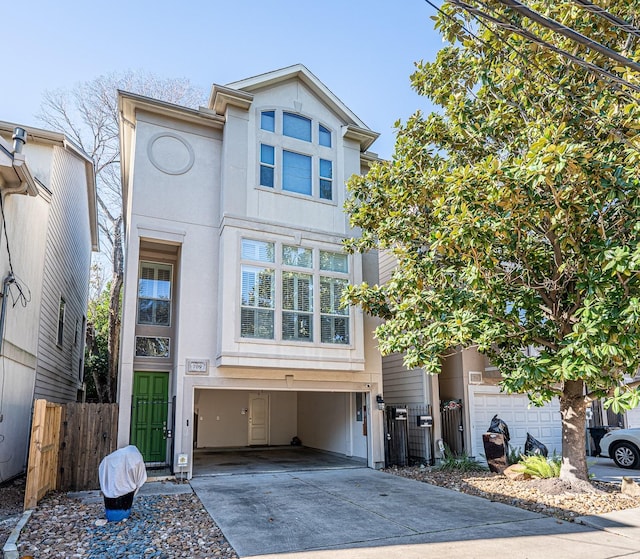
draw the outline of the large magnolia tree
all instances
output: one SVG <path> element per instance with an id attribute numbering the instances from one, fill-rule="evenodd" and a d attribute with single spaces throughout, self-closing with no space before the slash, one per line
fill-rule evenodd
<path id="1" fill-rule="evenodd" d="M 110 263 L 111 271 L 108 302 L 108 374 L 95 375 L 97 393 L 101 401 L 116 402 L 121 315 L 121 292 L 124 274 L 123 226 L 123 205 L 120 175 L 119 117 L 117 99 L 118 89 L 190 107 L 197 106 L 205 101 L 204 93 L 184 78 L 161 78 L 149 73 L 128 71 L 100 76 L 67 89 L 46 91 L 38 118 L 49 128 L 66 134 L 82 148 L 93 160 L 96 174 L 99 230 L 103 260 Z M 88 333 L 93 331 L 93 324 L 88 324 Z M 89 346 L 95 345 L 91 336 Z M 88 359 L 90 365 L 94 360 Z"/>
<path id="2" fill-rule="evenodd" d="M 413 87 L 441 109 L 429 115 L 417 113 L 399 127 L 393 160 L 377 163 L 366 176 L 351 179 L 348 209 L 353 226 L 361 229 L 363 235 L 346 243 L 351 250 L 364 251 L 376 248 L 393 252 L 399 266 L 388 284 L 351 286 L 346 299 L 385 320 L 376 331 L 382 353 L 404 352 L 407 367 L 424 367 L 429 373 L 440 373 L 440 359 L 455 348 L 475 346 L 501 370 L 505 391 L 528 394 L 535 405 L 559 397 L 563 436 L 561 479 L 586 489 L 585 414 L 590 398 L 608 397 L 616 409 L 639 404 L 638 391 L 624 382 L 638 370 L 640 354 L 640 194 L 639 165 L 640 94 L 570 61 L 565 56 L 483 19 L 481 24 L 469 17 L 468 12 L 445 2 L 435 24 L 449 44 L 440 51 L 434 63 L 419 63 L 412 79 Z M 632 59 L 640 61 L 640 48 L 635 39 L 571 1 L 529 1 L 527 5 Z M 483 7 L 496 18 L 533 32 L 551 43 L 636 85 L 640 77 L 605 57 L 503 8 L 501 2 L 486 1 Z M 602 1 L 612 14 L 631 22 L 640 11 L 639 1 Z"/>

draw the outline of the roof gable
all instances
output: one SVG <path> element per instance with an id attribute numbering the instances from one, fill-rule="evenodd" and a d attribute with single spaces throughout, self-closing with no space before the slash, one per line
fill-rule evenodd
<path id="1" fill-rule="evenodd" d="M 315 94 L 334 111 L 344 119 L 346 123 L 353 124 L 361 128 L 368 128 L 366 124 L 356 115 L 312 73 L 301 63 L 291 66 L 227 84 L 226 88 L 252 93 L 292 79 L 298 79 L 308 87 Z"/>
<path id="2" fill-rule="evenodd" d="M 380 134 L 373 131 L 334 94 L 312 73 L 302 63 L 291 66 L 230 83 L 225 86 L 213 85 L 209 101 L 209 108 L 219 114 L 223 114 L 229 104 L 248 109 L 252 101 L 254 93 L 296 79 L 302 83 L 345 123 L 345 136 L 352 137 L 360 142 L 363 151 L 367 149 Z"/>

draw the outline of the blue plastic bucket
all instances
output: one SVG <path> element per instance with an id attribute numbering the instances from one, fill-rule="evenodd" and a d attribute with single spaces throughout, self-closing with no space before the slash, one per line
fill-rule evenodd
<path id="1" fill-rule="evenodd" d="M 112 522 L 119 522 L 129 517 L 135 492 L 131 492 L 116 498 L 104 497 L 106 520 Z"/>

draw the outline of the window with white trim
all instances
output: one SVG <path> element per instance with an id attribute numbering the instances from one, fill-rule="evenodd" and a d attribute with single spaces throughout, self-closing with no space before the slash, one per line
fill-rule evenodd
<path id="1" fill-rule="evenodd" d="M 261 152 L 260 159 L 260 185 L 273 188 L 275 183 L 274 179 L 275 167 L 275 147 L 265 144 L 261 144 L 260 148 Z"/>
<path id="2" fill-rule="evenodd" d="M 296 113 L 275 109 L 260 111 L 259 150 L 259 186 L 272 188 L 276 191 L 292 193 L 327 201 L 334 200 L 333 162 L 336 156 L 333 147 L 332 132 L 329 128 L 310 118 Z"/>
<path id="3" fill-rule="evenodd" d="M 332 170 L 332 162 L 328 160 L 320 159 L 319 170 L 319 182 L 320 188 L 319 195 L 321 199 L 331 200 L 333 191 L 332 180 L 333 173 Z"/>
<path id="4" fill-rule="evenodd" d="M 321 343 L 350 344 L 349 327 L 349 309 L 341 307 L 341 297 L 348 284 L 348 280 L 342 276 L 348 272 L 348 259 L 346 254 L 329 251 L 320 251 L 320 297 Z"/>
<path id="5" fill-rule="evenodd" d="M 242 265 L 241 272 L 241 337 L 269 339 L 274 339 L 275 287 L 275 270 L 270 266 L 252 265 Z M 257 263 L 274 263 L 274 244 L 255 240 L 243 239 L 241 253 L 243 260 L 253 261 Z"/>
<path id="6" fill-rule="evenodd" d="M 300 115 L 284 112 L 283 115 L 283 135 L 299 139 L 307 142 L 311 142 L 312 121 L 311 120 Z"/>
<path id="7" fill-rule="evenodd" d="M 271 110 L 272 111 L 263 111 L 261 114 L 261 129 L 272 132 L 276 131 L 275 130 L 275 111 Z"/>
<path id="8" fill-rule="evenodd" d="M 138 300 L 138 324 L 158 326 L 170 326 L 171 310 L 172 266 L 168 264 L 141 261 L 139 269 Z"/>
<path id="9" fill-rule="evenodd" d="M 319 145 L 327 147 L 332 147 L 331 132 L 329 129 L 320 124 L 319 125 Z"/>
<path id="10" fill-rule="evenodd" d="M 348 257 L 344 253 L 243 238 L 241 242 L 241 312 L 240 337 L 245 338 L 255 338 L 289 342 L 300 342 L 330 344 L 350 344 L 350 310 L 340 306 L 341 296 L 349 281 Z"/>
<path id="11" fill-rule="evenodd" d="M 311 196 L 312 193 L 312 158 L 306 155 L 292 152 L 287 150 L 283 150 L 282 177 L 282 189 L 288 191 Z"/>

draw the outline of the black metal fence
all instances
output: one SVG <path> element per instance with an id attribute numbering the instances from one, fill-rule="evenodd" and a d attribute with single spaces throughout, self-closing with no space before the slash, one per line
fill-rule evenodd
<path id="1" fill-rule="evenodd" d="M 433 464 L 433 432 L 431 406 L 427 405 L 417 406 L 387 406 L 385 410 L 385 460 L 386 466 L 403 466 L 419 464 Z"/>

